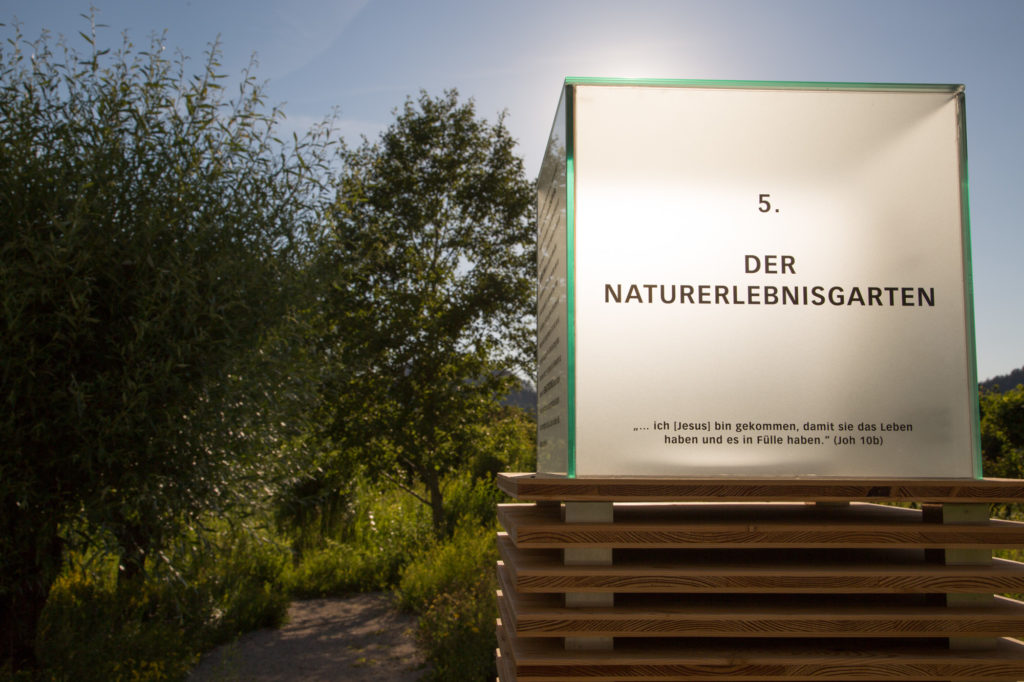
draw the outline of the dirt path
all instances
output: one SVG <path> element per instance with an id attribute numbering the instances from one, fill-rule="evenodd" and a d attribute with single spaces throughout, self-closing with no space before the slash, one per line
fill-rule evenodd
<path id="1" fill-rule="evenodd" d="M 189 682 L 227 682 L 231 681 L 274 682 L 302 681 L 389 682 L 415 682 L 424 674 L 423 660 L 414 643 L 415 617 L 395 612 L 387 595 L 378 593 L 339 599 L 318 599 L 293 602 L 289 607 L 289 622 L 279 630 L 262 630 L 244 635 L 235 643 L 223 646 L 207 654 L 189 677 Z"/>

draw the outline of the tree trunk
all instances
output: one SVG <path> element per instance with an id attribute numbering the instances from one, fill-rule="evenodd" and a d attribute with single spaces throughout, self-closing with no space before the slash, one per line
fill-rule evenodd
<path id="1" fill-rule="evenodd" d="M 56 531 L 56 525 L 48 521 L 35 528 L 25 528 L 25 520 L 23 516 L 3 524 L 9 533 L 0 544 L 6 555 L 0 562 L 7 574 L 0 577 L 0 584 L 4 589 L 0 590 L 0 670 L 9 662 L 14 672 L 36 668 L 35 645 L 41 615 L 52 587 L 60 572 L 63 559 L 63 541 Z"/>
<path id="2" fill-rule="evenodd" d="M 9 660 L 14 672 L 33 669 L 36 665 L 35 652 L 35 642 L 41 614 L 47 600 L 49 588 L 41 585 L 35 580 L 30 580 L 15 588 L 19 590 L 18 595 L 6 594 L 0 597 L 0 671 Z"/>
<path id="3" fill-rule="evenodd" d="M 440 485 L 440 478 L 436 470 L 429 468 L 424 477 L 424 481 L 427 487 L 430 498 L 430 504 L 435 535 L 438 538 L 442 538 L 446 535 L 447 527 L 443 504 L 443 496 Z"/>

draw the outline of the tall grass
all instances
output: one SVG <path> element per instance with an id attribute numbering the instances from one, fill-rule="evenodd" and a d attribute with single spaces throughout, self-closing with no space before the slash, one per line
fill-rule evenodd
<path id="1" fill-rule="evenodd" d="M 202 538 L 182 538 L 172 552 L 147 566 L 146 576 L 128 584 L 118 585 L 115 552 L 84 557 L 74 554 L 53 590 L 42 619 L 38 642 L 40 657 L 46 664 L 36 677 L 43 680 L 184 680 L 202 653 L 249 630 L 282 625 L 291 599 L 343 595 L 369 591 L 393 591 L 397 607 L 419 615 L 418 641 L 431 668 L 428 679 L 469 681 L 494 678 L 495 618 L 496 506 L 501 497 L 490 476 L 465 472 L 446 480 L 447 523 L 454 531 L 438 540 L 428 508 L 405 492 L 357 480 L 350 490 L 343 523 L 310 542 L 322 529 L 276 527 L 269 512 L 263 525 L 232 524 L 222 519 L 209 522 L 213 529 Z M 0 671 L 0 680 L 12 679 L 10 674 Z M 293 541 L 302 533 L 302 545 Z"/>
<path id="2" fill-rule="evenodd" d="M 409 495 L 394 489 L 382 489 L 360 481 L 356 486 L 348 525 L 333 538 L 327 538 L 321 547 L 298 554 L 282 576 L 284 587 L 291 596 L 301 598 L 344 595 L 359 592 L 389 590 L 397 584 L 402 569 L 412 556 L 433 538 L 429 510 Z"/>
<path id="3" fill-rule="evenodd" d="M 402 607 L 420 614 L 418 640 L 431 666 L 430 680 L 493 680 L 496 675 L 494 652 L 496 647 L 495 620 L 497 616 L 495 563 L 497 559 L 493 528 L 472 523 L 463 523 L 456 530 L 451 539 L 418 556 L 406 566 L 396 592 L 398 602 Z"/>
<path id="4" fill-rule="evenodd" d="M 182 680 L 203 651 L 253 629 L 279 626 L 286 617 L 288 598 L 278 579 L 288 559 L 283 546 L 237 528 L 223 530 L 200 547 L 194 546 L 180 556 L 171 556 L 152 566 L 144 578 L 120 585 L 110 555 L 86 564 L 72 561 L 57 581 L 44 610 L 37 643 L 39 659 L 46 663 L 39 676 L 46 680 Z"/>

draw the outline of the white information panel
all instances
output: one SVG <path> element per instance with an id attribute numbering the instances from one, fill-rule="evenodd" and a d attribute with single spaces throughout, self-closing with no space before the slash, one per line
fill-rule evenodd
<path id="1" fill-rule="evenodd" d="M 962 88 L 957 86 L 719 85 L 569 81 L 565 91 L 564 138 L 565 167 L 567 207 L 546 229 L 564 236 L 564 265 L 554 266 L 540 253 L 540 272 L 562 271 L 567 282 L 552 319 L 567 320 L 569 329 L 552 332 L 540 321 L 540 338 L 561 338 L 562 390 L 554 410 L 540 397 L 539 425 L 556 421 L 567 434 L 550 440 L 539 430 L 540 470 L 571 475 L 980 477 L 967 226 Z M 555 378 L 540 377 L 539 390 Z"/>

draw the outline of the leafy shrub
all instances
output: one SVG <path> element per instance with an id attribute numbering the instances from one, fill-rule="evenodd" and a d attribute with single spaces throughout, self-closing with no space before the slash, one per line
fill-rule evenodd
<path id="1" fill-rule="evenodd" d="M 76 564 L 65 569 L 52 590 L 41 619 L 37 647 L 45 680 L 152 680 L 183 679 L 201 652 L 250 630 L 281 625 L 287 614 L 288 598 L 282 587 L 281 574 L 287 563 L 287 553 L 272 542 L 249 531 L 223 529 L 205 545 L 192 547 L 179 546 L 180 555 L 165 557 L 162 563 L 150 566 L 146 576 L 118 584 L 112 557 L 100 557 L 89 571 Z"/>
<path id="2" fill-rule="evenodd" d="M 439 682 L 452 680 L 481 682 L 496 679 L 495 649 L 496 645 L 495 622 L 497 616 L 496 593 L 496 577 L 482 576 L 476 583 L 437 595 L 420 618 L 417 635 L 432 669 L 427 679 Z"/>
<path id="3" fill-rule="evenodd" d="M 282 576 L 288 561 L 287 553 L 280 547 L 266 538 L 251 534 L 239 534 L 225 550 L 196 559 L 202 568 L 193 579 L 197 589 L 212 606 L 212 611 L 203 624 L 200 644 L 203 649 L 231 640 L 239 634 L 253 630 L 281 625 L 286 618 L 289 598 L 284 588 Z"/>
<path id="4" fill-rule="evenodd" d="M 1024 385 L 1003 392 L 995 391 L 982 391 L 979 398 L 981 437 L 981 444 L 985 475 L 992 477 L 1018 478 L 1024 475 Z"/>
<path id="5" fill-rule="evenodd" d="M 453 528 L 465 523 L 476 523 L 482 526 L 492 527 L 496 520 L 497 505 L 504 497 L 496 484 L 496 474 L 505 471 L 530 471 L 536 467 L 535 421 L 531 416 L 517 408 L 505 407 L 494 421 L 474 431 L 474 452 L 468 468 L 449 477 L 445 494 L 445 515 L 447 528 Z"/>
<path id="6" fill-rule="evenodd" d="M 337 538 L 326 537 L 320 549 L 310 549 L 300 554 L 296 553 L 294 565 L 284 572 L 283 581 L 289 594 L 299 598 L 349 594 L 353 592 L 388 590 L 397 584 L 402 570 L 416 552 L 422 549 L 424 539 L 433 542 L 429 514 L 424 506 L 407 494 L 395 489 L 384 490 L 360 481 L 354 487 L 347 524 L 336 533 Z M 293 532 L 306 533 L 304 529 L 298 528 Z"/>
<path id="7" fill-rule="evenodd" d="M 293 553 L 299 561 L 305 552 L 325 548 L 330 540 L 338 538 L 353 521 L 355 485 L 350 462 L 335 451 L 314 446 L 314 439 L 308 434 L 285 444 L 282 448 L 282 455 L 293 464 L 292 475 L 280 481 L 272 498 L 272 512 L 275 528 L 290 539 Z"/>
<path id="8" fill-rule="evenodd" d="M 495 622 L 497 616 L 495 562 L 497 558 L 493 527 L 464 523 L 457 528 L 451 539 L 419 554 L 404 570 L 397 592 L 399 606 L 420 613 L 418 639 L 432 668 L 431 680 L 481 680 L 494 678 Z"/>
<path id="9" fill-rule="evenodd" d="M 494 526 L 496 520 L 497 504 L 501 501 L 503 496 L 491 478 L 477 478 L 467 472 L 450 478 L 446 492 L 446 507 L 445 512 L 447 528 L 455 528 L 467 524 L 490 528 Z"/>
<path id="10" fill-rule="evenodd" d="M 325 548 L 307 553 L 298 564 L 286 570 L 284 577 L 285 588 L 290 595 L 299 598 L 307 598 L 344 595 L 349 593 L 385 589 L 388 577 L 379 570 L 380 557 L 361 548 L 333 543 Z"/>
<path id="11" fill-rule="evenodd" d="M 397 591 L 399 604 L 403 609 L 424 613 L 437 596 L 446 593 L 453 593 L 478 583 L 483 575 L 493 573 L 497 555 L 493 528 L 482 528 L 467 524 L 457 528 L 451 539 L 418 554 L 403 572 Z"/>
<path id="12" fill-rule="evenodd" d="M 45 663 L 44 675 L 50 680 L 153 680 L 182 678 L 196 659 L 194 631 L 183 622 L 196 615 L 178 610 L 181 601 L 172 598 L 166 585 L 145 583 L 128 590 L 101 584 L 81 572 L 61 577 L 54 586 L 42 616 L 37 644 L 40 660 Z"/>
<path id="13" fill-rule="evenodd" d="M 410 495 L 397 488 L 377 488 L 364 484 L 359 489 L 354 518 L 345 536 L 346 540 L 378 556 L 383 570 L 387 573 L 389 586 L 396 583 L 401 570 L 414 554 L 424 547 L 424 542 L 430 542 L 433 534 L 429 511 L 426 507 Z"/>
<path id="14" fill-rule="evenodd" d="M 0 40 L 0 367 L 5 404 L 0 421 L 4 471 L 0 477 L 0 660 L 11 659 L 13 668 L 35 666 L 33 637 L 51 588 L 63 568 L 67 525 L 116 536 L 124 576 L 133 578 L 205 514 L 248 505 L 252 491 L 276 473 L 265 449 L 294 434 L 307 410 L 302 309 L 316 299 L 305 272 L 324 224 L 333 144 L 327 126 L 282 144 L 277 137 L 283 114 L 264 105 L 265 95 L 254 72 L 244 71 L 236 89 L 225 89 L 216 45 L 197 69 L 155 37 L 142 51 L 126 36 L 111 49 L 90 21 L 82 51 L 46 35 L 29 43 L 15 24 Z"/>

